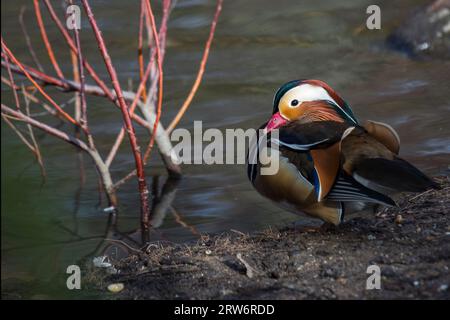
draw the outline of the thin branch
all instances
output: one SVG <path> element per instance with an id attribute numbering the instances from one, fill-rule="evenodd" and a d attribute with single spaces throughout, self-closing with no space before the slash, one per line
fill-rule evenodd
<path id="1" fill-rule="evenodd" d="M 141 82 L 144 77 L 144 68 L 143 47 L 143 30 L 145 14 L 145 10 L 146 10 L 143 2 L 141 2 L 141 8 L 139 22 L 138 46 L 138 57 L 139 69 L 140 80 Z M 142 98 L 145 102 L 146 98 L 146 92 L 145 87 L 142 94 Z"/>
<path id="2" fill-rule="evenodd" d="M 89 154 L 96 166 L 98 173 L 101 177 L 103 185 L 107 194 L 110 206 L 117 207 L 118 203 L 110 173 L 103 161 L 97 150 L 89 148 L 85 142 L 62 131 L 34 119 L 26 115 L 19 111 L 16 111 L 1 103 L 1 109 L 2 115 L 12 118 L 18 121 L 22 121 L 39 129 L 50 135 L 54 136 L 75 146 Z"/>
<path id="3" fill-rule="evenodd" d="M 13 89 L 13 93 L 16 106 L 16 109 L 19 110 L 21 109 L 20 105 L 20 101 L 18 97 L 17 90 L 14 89 L 18 86 L 16 86 L 13 75 L 12 76 L 11 67 L 9 61 L 9 59 L 5 53 L 5 59 L 9 80 Z M 3 48 L 2 47 L 2 52 L 4 52 Z"/>
<path id="4" fill-rule="evenodd" d="M 21 27 L 22 32 L 24 36 L 27 47 L 30 53 L 31 57 L 39 70 L 44 73 L 44 69 L 41 64 L 35 52 L 30 39 L 26 26 L 24 22 L 24 15 L 26 8 L 26 6 L 22 6 L 19 15 L 19 23 Z"/>
<path id="5" fill-rule="evenodd" d="M 86 136 L 88 141 L 88 143 L 91 149 L 95 149 L 94 140 L 90 132 L 88 123 L 87 110 L 86 96 L 85 91 L 85 76 L 84 71 L 83 58 L 79 33 L 77 26 L 73 26 L 75 41 L 77 52 L 77 59 L 78 71 L 80 82 L 80 89 L 79 93 L 80 101 L 81 112 L 80 119 L 81 125 Z M 72 1 L 69 2 L 72 3 Z"/>
<path id="6" fill-rule="evenodd" d="M 154 122 L 153 132 L 151 136 L 150 142 L 144 155 L 144 163 L 146 162 L 150 155 L 155 139 L 155 135 L 158 124 L 160 119 L 162 106 L 163 94 L 163 75 L 162 60 L 158 33 L 156 28 L 156 24 L 153 12 L 151 7 L 150 0 L 141 0 L 145 2 L 146 6 L 148 15 L 149 15 L 153 36 L 155 43 L 156 56 L 157 60 L 158 70 L 159 75 L 158 76 L 159 87 L 158 94 L 158 103 L 155 124 Z"/>
<path id="7" fill-rule="evenodd" d="M 7 115 L 2 114 L 2 117 L 3 119 L 8 125 L 17 135 L 28 148 L 34 153 L 34 149 L 32 143 L 30 143 L 20 130 L 10 121 Z"/>
<path id="8" fill-rule="evenodd" d="M 10 108 L 3 104 L 1 104 L 1 110 L 4 115 L 11 116 L 19 120 L 29 124 L 37 128 L 46 132 L 47 133 L 65 141 L 89 153 L 89 147 L 82 141 L 58 129 L 52 127 L 36 120 L 22 113 L 23 112 L 16 111 Z"/>
<path id="9" fill-rule="evenodd" d="M 170 176 L 178 179 L 181 175 L 181 168 L 173 161 L 171 153 L 172 145 L 168 135 L 164 127 L 163 127 L 160 122 L 156 130 L 156 139 L 160 154 Z M 35 80 L 43 82 L 46 85 L 50 85 L 55 86 L 65 91 L 80 91 L 80 84 L 76 82 L 65 79 L 61 79 L 47 75 L 29 66 L 22 65 L 26 70 Z M 144 113 L 145 119 L 134 113 L 131 114 L 131 118 L 137 123 L 145 128 L 151 133 L 153 132 L 154 124 L 156 119 L 156 115 L 153 110 L 137 98 L 137 104 L 142 112 Z M 106 92 L 111 93 L 111 96 L 105 93 L 105 90 L 98 86 L 86 84 L 85 90 L 87 94 L 98 96 L 105 97 L 112 101 L 116 107 L 120 108 L 115 94 L 113 90 L 107 88 Z M 134 101 L 137 95 L 133 92 L 123 91 L 124 98 L 129 101 Z M 11 65 L 11 70 L 16 73 L 23 75 L 25 75 L 24 71 L 15 65 Z M 5 61 L 2 61 L 2 67 L 6 67 Z M 136 173 L 135 171 L 130 177 L 134 176 Z"/>
<path id="10" fill-rule="evenodd" d="M 25 69 L 23 65 L 20 63 L 7 46 L 2 37 L 1 39 L 1 43 L 2 47 L 6 54 L 12 61 L 15 64 L 21 69 L 24 74 L 32 83 L 38 90 L 50 103 L 60 114 L 70 122 L 76 125 L 79 125 L 79 123 L 63 110 L 43 89 L 31 76 Z"/>
<path id="11" fill-rule="evenodd" d="M 79 83 L 80 82 L 77 56 L 72 50 L 70 53 L 72 65 L 72 69 L 73 77 L 74 81 Z M 74 106 L 74 117 L 76 121 L 81 123 L 81 104 L 80 95 L 78 91 L 74 94 L 75 101 Z M 80 128 L 76 126 L 75 130 L 76 134 L 79 134 Z"/>
<path id="12" fill-rule="evenodd" d="M 31 114 L 32 117 L 35 117 L 49 114 L 53 116 L 57 117 L 63 120 L 63 118 L 51 107 L 45 103 L 40 101 L 37 97 L 30 93 L 25 89 L 22 93 L 25 96 L 32 102 L 41 105 L 46 111 L 38 113 Z M 2 76 L 1 81 L 13 89 L 14 89 L 10 81 Z M 70 103 L 70 99 L 67 103 L 59 105 L 63 108 L 65 104 Z M 21 90 L 21 88 L 19 88 L 16 84 L 15 89 L 16 90 Z"/>
<path id="13" fill-rule="evenodd" d="M 151 5 L 149 0 L 142 0 L 146 7 L 146 14 L 148 18 L 147 24 L 147 28 L 151 30 L 155 44 L 155 48 L 158 70 L 158 84 L 159 88 L 158 93 L 158 104 L 156 116 L 154 123 L 150 141 L 146 149 L 144 156 L 144 163 L 145 165 L 151 153 L 154 143 L 161 113 L 163 94 L 163 81 L 162 58 L 160 44 L 160 35 L 165 31 L 164 26 L 167 22 L 168 15 L 169 13 L 170 1 L 164 1 L 164 15 L 159 36 L 156 28 L 156 24 Z M 133 177 L 138 173 L 136 169 L 132 171 L 116 183 L 114 187 L 117 188 Z M 146 101 L 149 102 L 153 96 L 152 89 Z M 115 144 L 112 151 L 117 152 L 118 145 Z M 153 54 L 152 57 L 147 68 L 153 64 Z M 147 102 L 145 107 L 148 107 Z"/>
<path id="14" fill-rule="evenodd" d="M 205 69 L 206 63 L 208 59 L 210 48 L 213 40 L 216 27 L 217 23 L 222 7 L 223 0 L 218 0 L 214 17 L 212 22 L 208 39 L 206 43 L 199 69 L 194 83 L 191 90 L 179 111 L 170 124 L 167 129 L 169 133 L 176 127 L 179 122 L 190 105 L 200 85 Z"/>
<path id="15" fill-rule="evenodd" d="M 102 36 L 90 6 L 87 0 L 82 0 L 83 5 L 87 14 L 90 23 L 93 30 L 102 56 L 111 79 L 122 112 L 123 118 L 127 131 L 134 157 L 138 180 L 139 190 L 141 201 L 141 217 L 142 223 L 146 226 L 148 226 L 148 222 L 150 211 L 148 200 L 148 188 L 146 182 L 142 158 L 135 133 L 135 131 L 131 119 L 118 79 L 115 68 L 113 66 Z"/>
<path id="16" fill-rule="evenodd" d="M 64 78 L 64 76 L 55 57 L 53 49 L 47 35 L 45 27 L 42 18 L 39 2 L 38 0 L 33 0 L 35 11 L 36 17 L 40 31 L 42 39 L 44 43 L 48 53 L 48 55 L 53 66 L 59 78 Z"/>
<path id="17" fill-rule="evenodd" d="M 74 53 L 78 54 L 76 46 L 63 24 L 56 14 L 49 0 L 43 0 L 46 5 L 52 19 L 55 23 L 65 39 L 67 44 Z M 107 86 L 104 81 L 100 79 L 100 78 L 93 68 L 88 62 L 87 59 L 83 59 L 84 66 L 94 81 L 103 91 L 106 96 L 112 101 L 114 101 L 114 95 L 110 89 Z"/>
<path id="18" fill-rule="evenodd" d="M 46 179 L 46 171 L 44 165 L 42 155 L 39 146 L 35 137 L 33 129 L 31 125 L 27 124 L 28 129 L 31 140 L 33 144 L 34 148 L 33 148 L 35 156 L 40 168 L 42 178 L 44 183 L 45 183 Z M 29 118 L 30 116 L 30 111 L 29 104 L 30 106 L 30 101 L 24 93 L 25 107 L 26 113 Z M 25 88 L 22 85 L 22 93 L 26 92 Z"/>
<path id="19" fill-rule="evenodd" d="M 134 113 L 135 109 L 138 104 L 139 100 L 145 89 L 145 85 L 150 74 L 151 69 L 151 65 L 149 63 L 142 78 L 137 91 L 130 107 L 129 112 L 131 116 L 135 114 Z M 106 163 L 108 167 L 110 166 L 123 140 L 125 133 L 125 128 L 123 125 L 115 141 L 113 146 L 110 151 L 107 158 Z"/>
<path id="20" fill-rule="evenodd" d="M 130 114 L 133 115 L 138 104 L 138 100 L 145 92 L 145 86 L 149 76 L 152 72 L 154 60 L 158 50 L 154 50 L 146 69 L 144 74 L 142 75 L 140 84 L 138 90 L 130 108 Z M 118 135 L 115 140 L 113 147 L 111 149 L 106 161 L 106 165 L 110 166 L 123 140 L 124 136 L 124 127 L 122 127 Z M 160 29 L 159 38 L 164 38 L 161 35 L 165 35 L 166 25 L 169 11 L 165 9 L 164 14 Z M 142 3 L 143 11 L 145 14 L 145 16 L 148 16 L 148 11 L 147 11 L 143 0 Z M 166 2 L 170 4 L 170 1 L 166 1 L 164 6 L 167 6 Z M 153 126 L 157 126 L 156 119 Z M 144 165 L 146 162 L 146 158 L 144 155 Z M 156 132 L 154 128 L 151 132 L 152 133 Z"/>
<path id="21" fill-rule="evenodd" d="M 11 70 L 16 73 L 31 77 L 36 80 L 42 81 L 44 84 L 58 87 L 66 91 L 79 91 L 81 87 L 79 83 L 65 79 L 61 79 L 50 76 L 39 71 L 27 65 L 21 64 L 21 69 L 16 65 L 11 65 Z M 86 84 L 85 91 L 88 94 L 104 97 L 108 98 L 111 101 L 118 107 L 120 107 L 117 102 L 116 95 L 111 90 L 107 88 L 106 91 L 110 94 L 106 94 L 104 90 L 99 86 Z M 131 116 L 133 120 L 142 126 L 149 130 L 153 130 L 153 125 L 136 114 L 132 114 Z M 135 92 L 123 91 L 123 95 L 126 100 L 133 101 L 136 97 Z M 2 66 L 6 68 L 6 62 L 2 60 Z M 139 100 L 137 105 L 140 105 Z"/>

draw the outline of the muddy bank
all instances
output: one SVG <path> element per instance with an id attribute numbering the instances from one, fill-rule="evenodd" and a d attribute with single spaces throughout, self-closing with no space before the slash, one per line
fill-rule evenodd
<path id="1" fill-rule="evenodd" d="M 418 195 L 401 195 L 398 201 L 399 208 L 384 209 L 374 216 L 355 218 L 334 229 L 320 230 L 290 227 L 280 230 L 268 230 L 250 235 L 242 234 L 236 231 L 214 236 L 203 236 L 198 243 L 185 245 L 153 244 L 148 247 L 146 253 L 138 253 L 113 265 L 118 273 L 112 275 L 99 268 L 89 267 L 89 286 L 103 292 L 107 298 L 120 299 L 352 299 L 356 298 L 371 299 L 395 299 L 402 298 L 449 299 L 450 269 L 450 227 L 449 223 L 450 199 L 450 177 L 438 177 L 443 189 L 438 191 L 431 191 Z M 367 266 L 377 264 L 381 270 L 381 290 L 366 290 Z M 118 293 L 109 293 L 106 287 L 112 283 L 124 283 L 124 289 Z"/>

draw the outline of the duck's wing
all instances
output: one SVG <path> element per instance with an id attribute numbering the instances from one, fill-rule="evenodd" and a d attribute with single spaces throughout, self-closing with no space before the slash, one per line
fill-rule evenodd
<path id="1" fill-rule="evenodd" d="M 386 195 L 393 192 L 408 191 L 417 192 L 424 191 L 430 188 L 438 188 L 437 184 L 408 162 L 398 157 L 396 153 L 399 149 L 399 140 L 392 128 L 383 126 L 385 124 L 372 123 L 373 127 L 368 130 L 359 127 L 351 129 L 343 135 L 343 139 L 340 143 L 340 150 L 342 158 L 342 170 L 326 198 L 335 201 L 359 201 L 374 202 L 389 205 L 395 205 L 394 201 Z"/>
<path id="2" fill-rule="evenodd" d="M 335 182 L 339 172 L 340 164 L 340 142 L 343 134 L 348 127 L 348 124 L 331 121 L 321 121 L 317 122 L 304 123 L 294 122 L 279 129 L 279 137 L 276 141 L 273 137 L 271 141 L 278 144 L 283 154 L 289 155 L 296 152 L 307 153 L 309 158 L 312 163 L 309 172 L 304 173 L 314 185 L 318 200 L 320 202 L 331 189 Z M 283 148 L 292 152 L 283 152 Z M 298 167 L 299 172 L 305 168 Z"/>
<path id="3" fill-rule="evenodd" d="M 364 129 L 368 132 L 369 136 L 370 135 L 385 146 L 392 152 L 398 155 L 400 148 L 400 139 L 396 131 L 392 127 L 385 123 L 368 120 L 363 124 Z"/>

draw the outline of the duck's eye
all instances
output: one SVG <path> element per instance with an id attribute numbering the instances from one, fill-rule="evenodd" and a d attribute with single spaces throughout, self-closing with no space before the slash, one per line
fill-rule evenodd
<path id="1" fill-rule="evenodd" d="M 299 103 L 300 102 L 296 99 L 295 99 L 291 101 L 291 106 L 297 106 Z"/>

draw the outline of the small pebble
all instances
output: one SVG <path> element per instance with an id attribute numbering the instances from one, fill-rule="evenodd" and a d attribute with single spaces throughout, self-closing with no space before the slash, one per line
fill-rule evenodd
<path id="1" fill-rule="evenodd" d="M 107 289 L 111 292 L 114 293 L 118 293 L 124 289 L 124 284 L 122 283 L 114 283 L 109 285 L 108 285 Z"/>
<path id="2" fill-rule="evenodd" d="M 403 223 L 404 219 L 403 220 L 402 214 L 401 216 L 400 214 L 396 216 L 395 221 L 396 224 L 400 224 Z"/>
<path id="3" fill-rule="evenodd" d="M 420 283 L 418 282 L 420 281 L 415 280 L 413 283 L 414 286 L 417 287 L 418 287 Z"/>
<path id="4" fill-rule="evenodd" d="M 205 251 L 206 256 L 207 255 L 211 255 L 212 253 L 212 251 L 208 249 Z"/>
<path id="5" fill-rule="evenodd" d="M 439 286 L 438 291 L 441 292 L 446 291 L 448 289 L 448 285 L 447 284 L 443 284 Z"/>
<path id="6" fill-rule="evenodd" d="M 109 261 L 109 260 L 108 256 L 97 256 L 99 257 L 94 257 L 92 261 L 94 266 L 100 268 L 108 268 L 112 267 L 112 265 Z"/>

